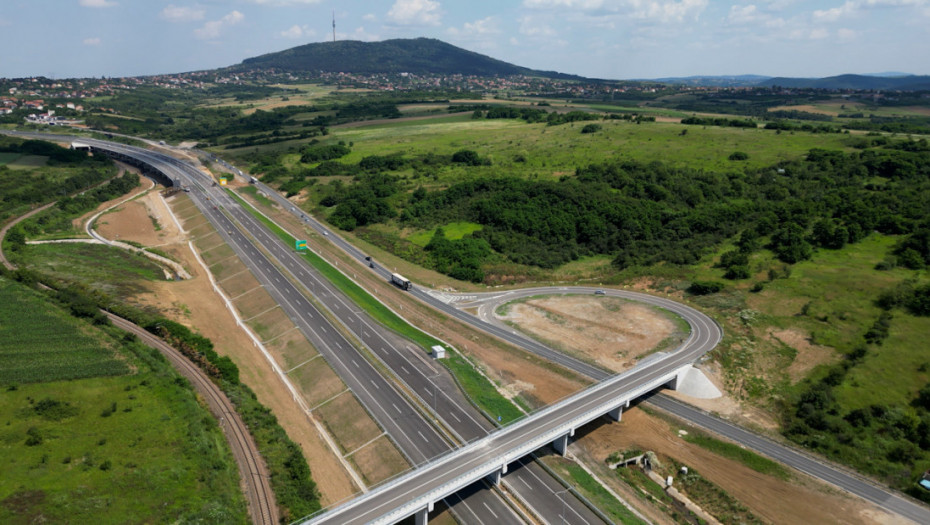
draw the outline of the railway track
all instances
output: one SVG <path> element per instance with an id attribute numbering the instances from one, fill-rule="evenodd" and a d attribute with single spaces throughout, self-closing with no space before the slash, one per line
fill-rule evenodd
<path id="1" fill-rule="evenodd" d="M 211 381 L 201 369 L 191 362 L 177 350 L 139 326 L 110 312 L 104 312 L 114 325 L 139 337 L 141 341 L 161 352 L 178 371 L 182 375 L 189 380 L 199 394 L 205 399 L 210 410 L 218 420 L 238 466 L 245 486 L 245 493 L 249 502 L 249 510 L 253 524 L 272 525 L 278 523 L 278 514 L 266 467 L 247 428 L 231 402 L 218 386 Z"/>
<path id="2" fill-rule="evenodd" d="M 274 495 L 270 485 L 268 472 L 255 443 L 243 421 L 228 398 L 217 385 L 212 382 L 206 374 L 178 351 L 141 327 L 114 314 L 102 310 L 114 325 L 137 336 L 143 342 L 163 354 L 180 374 L 189 380 L 195 389 L 207 403 L 209 409 L 219 422 L 237 464 L 242 479 L 243 491 L 249 503 L 249 512 L 253 523 L 257 525 L 273 525 L 280 521 Z M 11 228 L 21 221 L 54 205 L 54 201 L 33 210 L 5 224 L 0 231 L 0 244 Z M 15 266 L 8 261 L 0 249 L 0 264 L 11 270 L 16 270 Z"/>

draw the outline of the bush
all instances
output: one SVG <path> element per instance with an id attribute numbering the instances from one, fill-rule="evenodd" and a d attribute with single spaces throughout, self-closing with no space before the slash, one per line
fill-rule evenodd
<path id="1" fill-rule="evenodd" d="M 456 164 L 462 164 L 472 166 L 490 165 L 490 161 L 486 159 L 482 159 L 477 153 L 471 150 L 459 150 L 453 154 L 451 161 Z"/>
<path id="2" fill-rule="evenodd" d="M 739 151 L 736 151 L 729 155 L 728 159 L 731 161 L 741 161 L 748 160 L 749 157 L 747 153 Z"/>
<path id="3" fill-rule="evenodd" d="M 301 157 L 301 163 L 311 163 L 325 161 L 340 158 L 352 152 L 347 146 L 340 144 L 332 144 L 334 145 L 314 146 L 306 149 Z"/>
<path id="4" fill-rule="evenodd" d="M 719 292 L 724 289 L 724 284 L 719 282 L 711 281 L 694 281 L 687 289 L 688 293 L 694 295 L 701 296 Z"/>
<path id="5" fill-rule="evenodd" d="M 582 128 L 581 133 L 584 134 L 597 133 L 595 132 L 601 131 L 602 127 L 600 124 L 587 124 Z"/>

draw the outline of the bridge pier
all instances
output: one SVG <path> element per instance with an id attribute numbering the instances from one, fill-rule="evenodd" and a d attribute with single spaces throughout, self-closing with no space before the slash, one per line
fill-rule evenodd
<path id="1" fill-rule="evenodd" d="M 611 419 L 618 422 L 622 420 L 623 406 L 621 405 L 612 410 L 607 413 L 607 416 Z"/>
<path id="2" fill-rule="evenodd" d="M 428 514 L 434 510 L 434 502 L 430 501 L 427 507 L 417 510 L 414 514 L 415 525 L 426 525 L 428 521 Z"/>
<path id="3" fill-rule="evenodd" d="M 508 469 L 507 463 L 504 463 L 502 466 L 486 476 L 486 479 L 494 485 L 499 485 L 502 475 L 506 474 Z"/>
<path id="4" fill-rule="evenodd" d="M 555 449 L 560 455 L 565 456 L 568 443 L 569 434 L 565 434 L 554 440 L 552 445 Z"/>

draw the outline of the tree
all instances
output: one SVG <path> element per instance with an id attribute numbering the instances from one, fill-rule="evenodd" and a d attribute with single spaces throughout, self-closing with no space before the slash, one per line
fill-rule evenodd
<path id="1" fill-rule="evenodd" d="M 786 263 L 792 264 L 810 258 L 812 254 L 812 249 L 810 245 L 804 238 L 804 230 L 796 224 L 792 223 L 774 233 L 771 240 L 771 248 L 780 260 Z"/>
<path id="2" fill-rule="evenodd" d="M 463 164 L 471 166 L 489 165 L 491 162 L 481 158 L 475 151 L 469 150 L 459 150 L 452 155 L 452 162 L 458 164 Z"/>

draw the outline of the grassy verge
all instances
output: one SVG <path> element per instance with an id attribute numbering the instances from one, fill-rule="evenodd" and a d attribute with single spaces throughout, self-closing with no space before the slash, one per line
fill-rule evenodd
<path id="1" fill-rule="evenodd" d="M 778 463 L 732 443 L 726 442 L 698 433 L 690 433 L 694 431 L 690 429 L 688 434 L 684 436 L 685 440 L 719 455 L 739 462 L 760 473 L 773 476 L 783 480 L 789 479 L 790 475 L 787 469 Z"/>
<path id="2" fill-rule="evenodd" d="M 428 349 L 435 345 L 446 346 L 439 340 L 413 327 L 373 297 L 366 291 L 316 254 L 308 251 L 303 253 L 311 265 L 372 317 L 383 325 L 409 339 L 423 348 Z M 450 352 L 450 358 L 440 361 L 450 370 L 468 397 L 481 409 L 494 419 L 498 417 L 501 424 L 506 424 L 524 415 L 510 400 L 499 394 L 495 387 L 466 360 L 454 352 Z M 295 238 L 230 190 L 229 192 L 240 204 L 288 245 L 293 246 Z"/>
<path id="3" fill-rule="evenodd" d="M 592 476 L 584 469 L 573 462 L 560 458 L 548 458 L 546 463 L 555 468 L 560 475 L 567 477 L 573 487 L 588 500 L 610 516 L 616 523 L 631 524 L 646 524 L 628 508 L 608 491 Z"/>
<path id="4" fill-rule="evenodd" d="M 683 492 L 696 504 L 723 523 L 758 524 L 764 523 L 744 505 L 719 487 L 702 477 L 697 471 L 690 469 L 687 474 L 680 473 L 681 464 L 669 459 L 669 474 L 679 473 L 675 482 L 677 487 Z"/>

